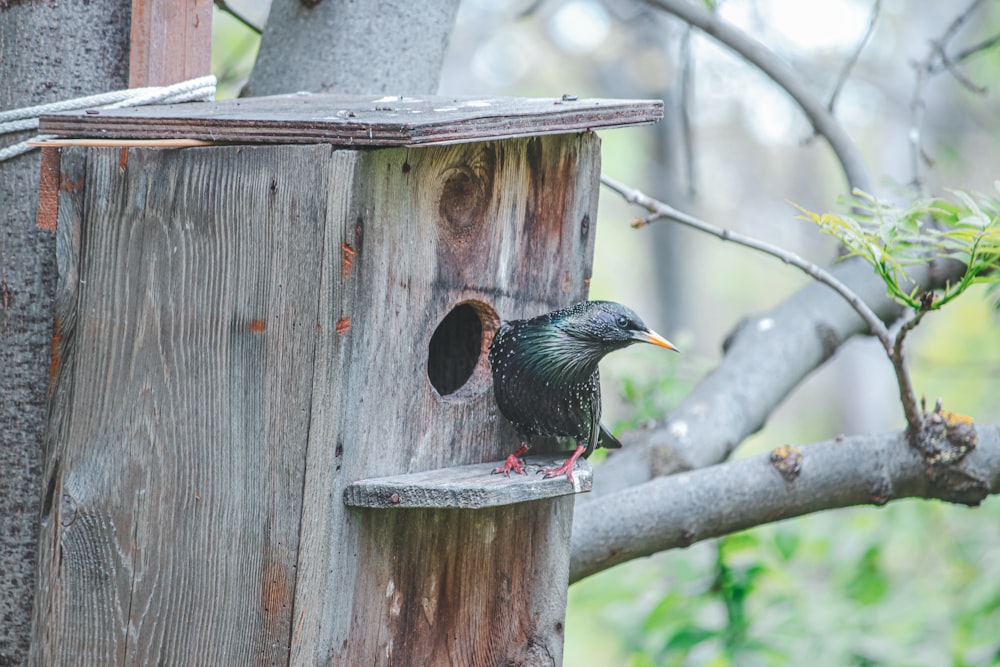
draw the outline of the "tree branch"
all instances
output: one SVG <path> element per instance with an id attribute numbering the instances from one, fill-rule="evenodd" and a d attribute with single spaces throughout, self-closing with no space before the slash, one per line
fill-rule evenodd
<path id="1" fill-rule="evenodd" d="M 646 0 L 649 4 L 656 6 L 698 28 L 738 54 L 765 74 L 784 90 L 797 104 L 808 118 L 816 133 L 826 138 L 842 166 L 848 183 L 848 191 L 859 189 L 866 192 L 875 192 L 865 163 L 846 130 L 821 100 L 808 89 L 805 83 L 790 66 L 762 44 L 699 4 L 683 0 Z"/>
<path id="2" fill-rule="evenodd" d="M 721 463 L 748 436 L 762 428 L 770 414 L 807 375 L 832 356 L 845 340 L 865 330 L 865 324 L 843 299 L 823 285 L 813 282 L 767 313 L 742 322 L 728 338 L 724 347 L 724 357 L 717 368 L 700 381 L 669 415 L 650 429 L 633 430 L 619 437 L 626 447 L 611 454 L 601 467 L 600 483 L 594 492 L 578 498 L 576 516 L 588 512 L 589 503 L 604 502 L 609 493 L 645 482 L 654 477 Z M 858 258 L 848 258 L 829 270 L 867 303 L 882 320 L 896 320 L 903 308 L 886 295 L 884 283 L 872 279 L 871 267 Z M 912 268 L 911 277 L 926 290 L 956 280 L 965 270 L 959 262 L 941 261 Z"/>
<path id="3" fill-rule="evenodd" d="M 761 240 L 727 229 L 716 226 L 673 208 L 665 203 L 650 197 L 638 190 L 627 186 L 606 175 L 601 175 L 601 183 L 620 194 L 626 201 L 639 205 L 652 212 L 654 216 L 633 224 L 637 228 L 657 219 L 667 219 L 715 236 L 724 241 L 730 241 L 771 256 L 799 269 L 816 280 L 828 286 L 844 298 L 865 322 L 871 331 L 882 343 L 888 354 L 892 355 L 893 345 L 889 330 L 873 311 L 848 287 L 826 270 L 792 252 Z"/>
<path id="4" fill-rule="evenodd" d="M 915 393 L 906 367 L 904 353 L 904 342 L 907 334 L 919 324 L 925 314 L 930 311 L 926 308 L 917 311 L 913 317 L 903 322 L 895 338 L 895 343 L 889 356 L 896 375 L 900 392 L 900 397 L 906 419 L 909 426 L 908 432 L 911 436 L 916 434 L 922 422 L 921 412 L 918 408 Z"/>
<path id="5" fill-rule="evenodd" d="M 841 70 L 833 90 L 827 103 L 827 107 L 832 114 L 835 110 L 835 106 L 839 96 L 852 70 L 874 31 L 881 8 L 881 0 L 874 0 L 873 5 L 865 31 Z"/>
<path id="6" fill-rule="evenodd" d="M 219 10 L 228 14 L 245 27 L 258 35 L 262 35 L 262 28 L 258 26 L 248 19 L 240 12 L 230 6 L 226 0 L 214 0 L 215 6 L 219 8 Z"/>
<path id="7" fill-rule="evenodd" d="M 915 71 L 914 88 L 910 103 L 911 124 L 908 136 L 912 177 L 911 185 L 922 193 L 924 189 L 922 165 L 932 165 L 933 161 L 926 153 L 923 143 L 923 126 L 926 113 L 926 90 L 930 77 L 943 71 L 948 71 L 962 85 L 974 93 L 981 94 L 985 93 L 985 89 L 977 85 L 958 71 L 956 65 L 963 60 L 980 51 L 990 48 L 1000 41 L 1000 35 L 982 42 L 961 52 L 954 59 L 947 54 L 948 44 L 971 18 L 973 14 L 986 5 L 986 0 L 973 0 L 967 8 L 955 17 L 938 39 L 932 41 L 929 51 L 922 61 L 912 63 Z"/>
<path id="8" fill-rule="evenodd" d="M 571 583 L 625 561 L 766 523 L 828 509 L 867 504 L 881 505 L 891 500 L 909 497 L 933 498 L 975 506 L 988 495 L 1000 492 L 1000 427 L 991 425 L 975 428 L 974 448 L 950 445 L 953 456 L 938 454 L 934 459 L 913 449 L 902 432 L 855 436 L 801 447 L 783 446 L 768 454 L 669 476 L 602 497 L 601 503 L 588 503 L 585 511 L 574 515 L 570 577 Z M 603 484 L 603 465 L 595 472 L 595 485 Z"/>
<path id="9" fill-rule="evenodd" d="M 628 202 L 638 204 L 653 212 L 654 216 L 632 224 L 635 228 L 656 219 L 668 219 L 728 241 L 765 253 L 801 270 L 821 283 L 831 288 L 847 301 L 867 325 L 870 331 L 881 342 L 895 373 L 909 432 L 913 434 L 920 432 L 922 420 L 903 354 L 903 342 L 909 330 L 916 325 L 930 306 L 929 300 L 918 316 L 902 327 L 894 342 L 888 328 L 862 299 L 851 289 L 829 272 L 789 251 L 760 240 L 716 226 L 684 213 L 637 190 L 626 186 L 603 174 L 600 181 L 623 196 Z"/>

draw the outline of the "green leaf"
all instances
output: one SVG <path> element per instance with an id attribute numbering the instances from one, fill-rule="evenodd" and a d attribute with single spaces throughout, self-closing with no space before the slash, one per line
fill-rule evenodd
<path id="1" fill-rule="evenodd" d="M 680 651 L 686 653 L 699 644 L 705 641 L 718 637 L 718 632 L 692 625 L 688 625 L 683 627 L 671 637 L 665 646 L 665 651 Z"/>
<path id="2" fill-rule="evenodd" d="M 874 544 L 864 553 L 856 567 L 855 574 L 851 581 L 847 583 L 846 592 L 851 598 L 864 605 L 870 605 L 881 601 L 887 593 L 889 588 L 889 581 L 880 564 L 880 548 Z"/>
<path id="3" fill-rule="evenodd" d="M 939 308 L 961 294 L 972 284 L 1000 282 L 1000 200 L 982 195 L 954 190 L 952 198 L 938 197 L 911 202 L 907 207 L 896 206 L 879 200 L 870 194 L 855 189 L 852 198 L 839 198 L 840 203 L 851 206 L 855 215 L 843 216 L 830 213 L 815 213 L 793 203 L 800 213 L 797 218 L 815 223 L 823 232 L 838 238 L 847 250 L 846 256 L 858 256 L 870 263 L 882 279 L 891 298 L 913 309 L 926 308 L 905 267 L 926 264 L 934 255 L 961 261 L 968 268 L 961 279 L 939 290 L 931 302 L 931 309 Z"/>
<path id="4" fill-rule="evenodd" d="M 798 548 L 800 540 L 798 533 L 792 532 L 779 531 L 775 536 L 774 541 L 777 549 L 783 560 L 790 560 Z"/>

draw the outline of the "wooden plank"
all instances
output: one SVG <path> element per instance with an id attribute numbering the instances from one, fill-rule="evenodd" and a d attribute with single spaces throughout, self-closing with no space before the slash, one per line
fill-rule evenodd
<path id="1" fill-rule="evenodd" d="M 591 491 L 592 487 L 592 469 L 585 460 L 580 459 L 573 474 L 573 483 L 568 483 L 565 477 L 545 479 L 537 474 L 541 469 L 558 466 L 565 458 L 531 456 L 525 458 L 526 475 L 512 474 L 508 477 L 491 473 L 499 462 L 458 466 L 414 473 L 361 480 L 348 486 L 343 497 L 347 506 L 377 508 L 441 508 L 474 509 L 515 504 Z"/>
<path id="2" fill-rule="evenodd" d="M 74 205 L 83 202 L 82 250 L 60 266 L 76 313 L 64 323 L 64 351 L 50 420 L 56 437 L 48 457 L 49 481 L 42 532 L 43 562 L 38 590 L 43 592 L 35 664 L 288 664 L 313 366 L 328 174 L 314 168 L 329 159 L 331 148 L 321 147 L 219 147 L 209 150 L 87 149 L 86 184 L 59 206 L 60 242 L 73 243 Z"/>
<path id="3" fill-rule="evenodd" d="M 548 657 L 537 665 L 561 663 L 573 495 L 514 505 L 476 510 L 413 509 L 392 511 L 345 507 L 344 490 L 357 480 L 500 460 L 518 446 L 518 436 L 496 410 L 484 349 L 492 332 L 486 322 L 473 375 L 461 390 L 441 397 L 428 380 L 430 340 L 436 327 L 457 304 L 476 300 L 506 319 L 541 313 L 585 298 L 590 275 L 600 167 L 599 138 L 590 133 L 441 146 L 361 151 L 354 175 L 328 180 L 330 217 L 341 221 L 327 226 L 320 322 L 304 493 L 292 665 L 461 665 L 534 664 L 524 657 L 538 652 Z"/>
<path id="4" fill-rule="evenodd" d="M 40 132 L 68 137 L 128 139 L 179 138 L 248 143 L 329 143 L 342 146 L 406 146 L 466 142 L 479 139 L 492 139 L 580 132 L 652 123 L 663 117 L 661 100 L 627 100 L 536 98 L 433 97 L 412 98 L 299 94 L 293 95 L 119 109 L 61 113 L 41 118 Z"/>
<path id="5" fill-rule="evenodd" d="M 213 3 L 209 0 L 132 0 L 129 65 L 129 87 L 165 86 L 210 74 L 211 60 L 211 23 Z"/>
<path id="6" fill-rule="evenodd" d="M 53 208 L 57 218 L 56 256 L 59 272 L 59 277 L 53 305 L 53 335 L 46 452 L 43 482 L 45 486 L 41 511 L 37 573 L 38 585 L 34 603 L 32 641 L 28 665 L 60 664 L 53 640 L 61 620 L 57 602 L 61 591 L 45 584 L 56 580 L 61 557 L 59 534 L 64 512 L 61 470 L 68 429 L 68 407 L 71 402 L 71 382 L 76 355 L 70 352 L 76 340 L 78 288 L 86 161 L 86 152 L 82 149 L 55 150 L 58 164 L 57 190 L 45 194 L 45 199 L 55 196 L 57 200 Z"/>
<path id="7" fill-rule="evenodd" d="M 358 559 L 366 565 L 354 587 L 353 629 L 327 663 L 338 667 L 410 665 L 480 667 L 512 666 L 555 667 L 561 664 L 567 581 L 562 567 L 557 567 L 550 555 L 571 537 L 572 498 L 552 498 L 533 503 L 472 510 L 444 509 L 387 511 L 379 509 L 352 509 L 348 514 L 360 532 Z"/>
<path id="8" fill-rule="evenodd" d="M 71 146 L 94 147 L 130 148 L 146 147 L 171 148 L 183 148 L 215 145 L 215 142 L 193 139 L 108 139 L 76 138 L 74 139 L 38 139 L 27 141 L 28 145 L 44 148 L 49 147 L 53 148 Z"/>

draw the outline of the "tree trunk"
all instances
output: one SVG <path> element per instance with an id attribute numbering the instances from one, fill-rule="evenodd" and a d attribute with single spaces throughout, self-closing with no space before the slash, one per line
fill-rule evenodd
<path id="1" fill-rule="evenodd" d="M 50 350 L 52 343 L 52 297 L 56 279 L 54 229 L 37 228 L 35 219 L 40 161 L 37 151 L 0 164 L 0 362 L 0 386 L 4 392 L 0 401 L 0 491 L 0 665 L 18 665 L 26 662 L 30 633 L 41 480 L 42 448 Z M 127 79 L 130 0 L 111 0 L 104 2 L 15 3 L 0 2 L 0 110 L 13 109 L 125 87 Z M 12 139 L 17 142 L 29 136 L 25 133 Z"/>
<path id="2" fill-rule="evenodd" d="M 394 0 L 374 0 L 363 2 L 321 2 L 302 0 L 274 0 L 255 66 L 244 95 L 259 96 L 303 91 L 348 94 L 434 94 L 437 90 L 441 67 L 459 4 L 459 0 L 439 0 L 431 3 Z"/>

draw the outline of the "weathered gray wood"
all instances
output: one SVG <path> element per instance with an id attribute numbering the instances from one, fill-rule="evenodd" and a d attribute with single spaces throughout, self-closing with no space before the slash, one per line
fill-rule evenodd
<path id="1" fill-rule="evenodd" d="M 344 490 L 356 480 L 499 460 L 518 445 L 518 437 L 494 407 L 485 352 L 499 319 L 537 314 L 585 298 L 590 274 L 599 173 L 599 140 L 592 132 L 457 145 L 356 151 L 322 146 L 211 147 L 175 150 L 89 148 L 86 162 L 75 316 L 58 377 L 49 456 L 50 490 L 42 538 L 48 560 L 40 576 L 35 664 L 356 664 L 560 665 L 573 496 L 475 510 L 411 509 L 391 512 L 345 506 Z M 441 321 L 461 303 L 477 327 L 458 326 L 436 347 L 430 342 Z M 60 223 L 72 239 L 73 207 L 60 206 Z"/>
<path id="2" fill-rule="evenodd" d="M 89 149 L 76 318 L 66 350 L 51 422 L 56 438 L 47 457 L 52 469 L 42 535 L 47 561 L 41 569 L 33 664 L 286 664 L 288 659 L 312 368 L 328 172 L 315 170 L 333 153 L 329 146 L 170 151 Z M 60 206 L 60 224 L 72 225 L 71 207 Z"/>
<path id="3" fill-rule="evenodd" d="M 456 304 L 476 300 L 508 319 L 540 313 L 585 297 L 590 273 L 599 175 L 599 140 L 591 133 L 439 147 L 402 148 L 363 152 L 353 183 L 331 183 L 329 211 L 341 211 L 342 226 L 328 225 L 321 319 L 323 331 L 344 330 L 343 335 L 323 336 L 319 342 L 305 486 L 294 625 L 293 664 L 477 665 L 561 663 L 571 496 L 520 505 L 472 511 L 406 510 L 402 513 L 344 507 L 343 490 L 355 480 L 501 459 L 519 444 L 516 433 L 496 411 L 484 352 L 492 333 L 488 316 L 478 361 L 468 384 L 450 396 L 440 396 L 428 381 L 428 347 L 435 328 Z M 538 653 L 548 657 L 532 663 L 524 657 Z M 497 555 L 485 555 L 487 543 Z"/>
<path id="4" fill-rule="evenodd" d="M 59 473 L 62 460 L 62 444 L 67 434 L 67 408 L 70 404 L 73 370 L 77 357 L 69 352 L 75 341 L 81 236 L 84 202 L 83 186 L 86 176 L 86 150 L 76 148 L 60 150 L 47 149 L 43 163 L 57 174 L 55 183 L 44 183 L 42 187 L 55 190 L 40 196 L 44 203 L 39 206 L 52 207 L 51 211 L 43 211 L 39 217 L 55 215 L 57 228 L 55 254 L 58 266 L 58 280 L 54 302 L 54 334 L 51 369 L 51 384 L 45 465 L 43 481 L 45 492 L 41 508 L 41 528 L 39 541 L 36 578 L 38 582 L 50 582 L 56 575 L 60 560 L 60 546 L 55 538 L 59 530 L 49 524 L 60 521 L 63 508 L 57 506 L 63 498 Z M 47 654 L 48 634 L 53 628 L 46 622 L 52 618 L 52 604 L 56 590 L 40 585 L 34 599 L 33 623 L 30 662 L 35 665 L 58 664 L 53 655 Z M 49 194 L 55 198 L 46 202 Z"/>
<path id="5" fill-rule="evenodd" d="M 452 143 L 480 139 L 492 139 L 578 132 L 656 122 L 663 116 L 662 100 L 455 97 L 424 97 L 414 98 L 301 94 L 224 101 L 210 104 L 194 103 L 55 114 L 41 118 L 40 131 L 65 137 L 136 138 L 181 138 L 252 143 L 307 143 L 326 142 L 346 146 L 399 146 Z"/>
<path id="6" fill-rule="evenodd" d="M 512 474 L 508 476 L 491 474 L 498 462 L 460 466 L 414 473 L 361 480 L 348 486 L 344 495 L 345 504 L 354 507 L 387 508 L 436 508 L 473 509 L 514 504 L 586 492 L 592 489 L 592 467 L 583 459 L 579 460 L 573 474 L 573 483 L 568 483 L 565 476 L 546 479 L 537 474 L 540 469 L 553 467 L 565 460 L 549 457 L 530 456 L 525 458 L 526 475 Z"/>
<path id="7" fill-rule="evenodd" d="M 353 509 L 348 516 L 360 535 L 357 560 L 365 565 L 344 593 L 354 597 L 353 630 L 336 650 L 329 664 L 346 667 L 361 664 L 396 665 L 548 667 L 561 664 L 566 582 L 566 572 L 550 555 L 570 538 L 572 499 L 561 498 L 520 505 L 471 510 L 405 510 Z"/>

